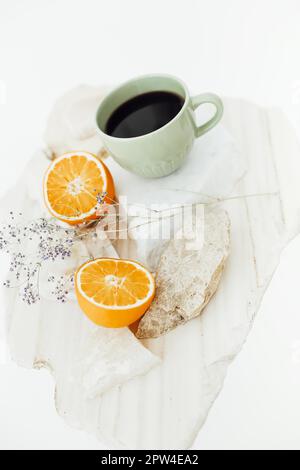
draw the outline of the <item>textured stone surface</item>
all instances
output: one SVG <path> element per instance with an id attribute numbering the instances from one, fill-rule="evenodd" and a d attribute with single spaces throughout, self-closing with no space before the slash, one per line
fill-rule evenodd
<path id="1" fill-rule="evenodd" d="M 230 223 L 228 215 L 224 209 L 209 206 L 203 206 L 204 211 L 202 224 L 204 229 L 204 240 L 198 249 L 190 249 L 191 241 L 186 233 L 186 238 L 171 240 L 162 255 L 159 264 L 156 279 L 157 290 L 155 298 L 149 309 L 141 320 L 136 334 L 138 338 L 153 338 L 163 335 L 176 327 L 199 315 L 210 300 L 217 288 L 222 274 L 229 251 L 230 233 Z"/>

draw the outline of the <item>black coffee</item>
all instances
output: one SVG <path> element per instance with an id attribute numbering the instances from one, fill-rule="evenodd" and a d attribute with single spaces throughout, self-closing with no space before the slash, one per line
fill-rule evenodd
<path id="1" fill-rule="evenodd" d="M 160 128 L 166 124 L 176 116 L 182 107 L 184 102 L 183 98 L 175 93 L 163 91 L 156 91 L 139 95 L 125 102 L 114 111 L 107 122 L 106 129 L 107 134 L 115 137 L 126 138 L 135 137 L 147 134 Z"/>

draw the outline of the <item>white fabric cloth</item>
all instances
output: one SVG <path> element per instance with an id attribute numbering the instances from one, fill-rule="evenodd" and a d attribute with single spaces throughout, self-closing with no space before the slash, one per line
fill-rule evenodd
<path id="1" fill-rule="evenodd" d="M 202 315 L 160 338 L 147 341 L 147 346 L 154 354 L 158 354 L 163 360 L 147 374 L 128 381 L 119 367 L 119 354 L 113 355 L 109 347 L 102 348 L 102 339 L 95 335 L 90 323 L 74 304 L 62 305 L 45 300 L 32 308 L 25 309 L 23 304 L 11 298 L 9 304 L 14 306 L 11 327 L 11 350 L 16 361 L 29 367 L 50 364 L 56 379 L 56 406 L 58 411 L 69 423 L 94 434 L 117 448 L 181 449 L 190 447 L 222 387 L 229 365 L 241 349 L 252 326 L 264 293 L 279 261 L 280 252 L 290 238 L 299 232 L 299 194 L 296 171 L 299 152 L 299 143 L 281 113 L 267 110 L 239 100 L 226 100 L 224 121 L 242 147 L 241 157 L 235 152 L 237 164 L 243 161 L 249 170 L 227 202 L 221 205 L 228 211 L 231 221 L 231 241 L 230 256 L 218 291 Z M 205 159 L 205 147 L 197 160 L 203 178 L 201 161 L 220 162 L 218 175 L 212 169 L 206 183 L 202 179 L 197 191 L 203 192 L 206 187 L 223 199 L 234 183 L 232 175 L 239 177 L 243 171 L 243 164 L 237 173 L 232 166 L 231 152 L 227 153 L 228 162 L 220 157 L 227 144 L 219 138 L 223 128 L 219 125 L 214 131 L 198 141 L 194 150 L 211 138 L 218 141 L 217 158 Z M 155 181 L 137 180 L 107 159 L 120 193 L 123 186 L 134 202 L 151 202 L 157 193 L 149 189 L 152 184 L 166 184 L 169 179 Z M 148 242 L 132 239 L 125 241 L 118 252 L 122 257 L 126 247 L 133 255 L 152 260 Z M 24 208 L 30 217 L 35 217 L 36 203 L 28 204 L 28 197 L 23 184 L 6 199 Z M 106 393 L 100 397 L 86 399 L 97 395 L 99 383 Z M 101 364 L 101 371 L 93 371 L 94 359 Z M 92 334 L 89 351 L 85 349 L 86 337 Z M 86 142 L 81 141 L 82 149 L 91 150 L 88 138 Z M 107 385 L 102 371 L 115 379 Z M 65 150 L 74 149 L 75 139 L 71 136 L 70 145 Z M 181 191 L 180 201 L 185 201 L 186 192 Z M 111 384 L 124 383 L 111 391 Z M 74 371 L 74 357 L 79 368 Z M 76 89 L 72 94 L 72 100 L 76 100 Z M 102 143 L 97 141 L 95 153 Z M 244 198 L 248 193 L 255 197 Z"/>

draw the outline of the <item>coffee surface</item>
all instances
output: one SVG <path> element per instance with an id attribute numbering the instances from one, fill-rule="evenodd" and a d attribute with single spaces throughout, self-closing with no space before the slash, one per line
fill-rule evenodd
<path id="1" fill-rule="evenodd" d="M 108 120 L 105 131 L 109 135 L 121 138 L 127 138 L 141 136 L 154 131 L 164 126 L 178 114 L 184 103 L 184 99 L 175 93 L 163 91 L 156 91 L 138 95 L 125 102 L 114 111 Z"/>

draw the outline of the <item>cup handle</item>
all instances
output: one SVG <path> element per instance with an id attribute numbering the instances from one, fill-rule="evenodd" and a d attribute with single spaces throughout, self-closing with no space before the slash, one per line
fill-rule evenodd
<path id="1" fill-rule="evenodd" d="M 191 98 L 191 103 L 193 110 L 196 110 L 200 105 L 208 103 L 215 105 L 216 111 L 214 115 L 209 121 L 204 124 L 200 126 L 196 127 L 195 132 L 196 139 L 197 138 L 204 134 L 214 127 L 218 123 L 222 117 L 223 113 L 223 104 L 220 98 L 216 95 L 212 93 L 204 93 Z"/>

